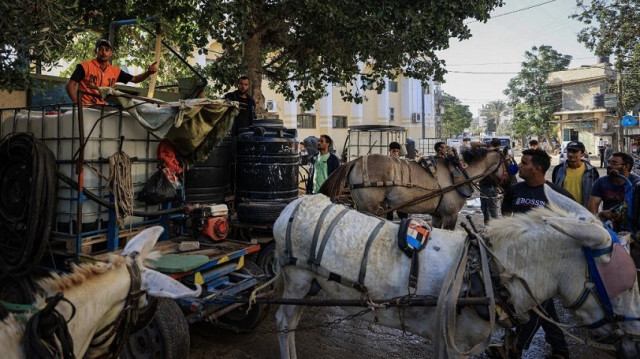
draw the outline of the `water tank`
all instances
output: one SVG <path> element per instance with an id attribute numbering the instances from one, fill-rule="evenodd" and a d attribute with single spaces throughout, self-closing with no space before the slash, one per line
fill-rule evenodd
<path id="1" fill-rule="evenodd" d="M 595 108 L 604 108 L 605 101 L 604 100 L 604 94 L 597 93 L 592 95 L 592 107 Z"/>
<path id="2" fill-rule="evenodd" d="M 232 194 L 230 171 L 231 149 L 231 138 L 225 138 L 218 146 L 214 146 L 205 161 L 196 164 L 185 173 L 185 201 L 188 203 L 205 203 L 210 204 L 223 202 L 225 197 Z"/>
<path id="3" fill-rule="evenodd" d="M 236 199 L 241 202 L 262 201 L 287 203 L 298 197 L 298 190 L 299 142 L 296 130 L 276 127 L 254 127 L 238 134 L 236 156 Z"/>

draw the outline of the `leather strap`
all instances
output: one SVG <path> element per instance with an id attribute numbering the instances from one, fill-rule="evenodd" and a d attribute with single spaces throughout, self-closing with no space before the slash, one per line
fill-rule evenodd
<path id="1" fill-rule="evenodd" d="M 358 282 L 364 285 L 365 275 L 366 277 L 367 264 L 368 256 L 370 248 L 373 242 L 377 236 L 380 230 L 387 221 L 380 220 L 369 236 L 367 241 L 365 247 L 359 273 Z"/>

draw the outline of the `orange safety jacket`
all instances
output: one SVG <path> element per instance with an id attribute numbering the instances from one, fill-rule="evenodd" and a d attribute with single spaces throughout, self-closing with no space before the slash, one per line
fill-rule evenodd
<path id="1" fill-rule="evenodd" d="M 81 65 L 83 67 L 85 75 L 83 79 L 79 82 L 78 87 L 79 90 L 96 94 L 100 94 L 98 90 L 88 88 L 89 85 L 97 87 L 114 87 L 115 84 L 120 74 L 121 70 L 119 67 L 113 66 L 109 63 L 103 72 L 95 58 L 94 59 L 82 62 Z M 82 102 L 88 104 L 106 105 L 106 102 L 99 97 L 91 96 L 83 93 L 82 98 Z"/>

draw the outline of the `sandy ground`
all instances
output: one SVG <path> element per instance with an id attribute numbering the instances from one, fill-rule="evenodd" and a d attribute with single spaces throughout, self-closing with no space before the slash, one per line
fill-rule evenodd
<path id="1" fill-rule="evenodd" d="M 434 358 L 430 341 L 415 335 L 365 322 L 357 319 L 330 326 L 297 333 L 296 340 L 299 358 L 310 359 L 339 358 L 362 359 L 381 358 Z M 191 325 L 191 348 L 190 355 L 191 359 L 210 358 L 242 359 L 247 358 L 278 358 L 279 353 L 277 337 L 273 332 L 275 328 L 274 316 L 276 307 L 272 307 L 268 316 L 253 333 L 237 334 L 205 324 Z M 327 307 L 325 308 L 308 308 L 302 316 L 301 325 L 309 326 L 318 325 L 345 316 L 346 312 L 338 308 Z M 599 359 L 613 358 L 609 354 L 569 341 L 572 358 Z M 544 340 L 544 333 L 541 329 L 537 334 L 530 349 L 524 353 L 523 358 L 543 358 L 550 354 L 550 349 Z M 561 322 L 576 324 L 576 319 L 558 303 Z M 483 223 L 479 208 L 464 208 L 473 213 L 473 218 L 477 224 Z M 586 334 L 583 330 L 574 329 L 570 330 L 584 338 Z M 501 331 L 494 334 L 493 342 L 500 340 Z M 482 354 L 474 358 L 486 358 Z M 553 164 L 557 164 L 557 156 Z"/>

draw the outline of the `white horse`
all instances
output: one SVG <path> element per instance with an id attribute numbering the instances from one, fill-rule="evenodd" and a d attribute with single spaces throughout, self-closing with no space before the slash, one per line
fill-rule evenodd
<path id="1" fill-rule="evenodd" d="M 332 204 L 324 195 L 302 197 L 288 205 L 275 223 L 274 232 L 283 283 L 283 298 L 304 298 L 310 292 L 314 278 L 332 299 L 363 299 L 362 292 L 327 278 L 326 273 L 330 272 L 357 282 L 362 264 L 367 264 L 363 284 L 367 288 L 369 298 L 384 299 L 407 295 L 410 260 L 395 243 L 399 225 L 351 210 L 341 214 L 344 207 Z M 509 218 L 493 221 L 486 234 L 491 240 L 494 261 L 504 266 L 499 276 L 511 296 L 510 300 L 517 314 L 521 315 L 545 300 L 557 296 L 567 303 L 574 303 L 588 284 L 585 275 L 585 260 L 581 247 L 604 248 L 611 245 L 612 241 L 607 231 L 589 212 L 574 202 L 550 190 L 547 196 L 551 205 Z M 461 307 L 452 333 L 443 334 L 443 327 L 437 327 L 436 307 L 392 308 L 370 312 L 361 318 L 372 322 L 375 316 L 383 326 L 403 329 L 427 338 L 446 343 L 446 349 L 435 357 L 465 358 L 482 350 L 487 341 L 487 335 L 498 328 L 479 317 L 473 307 Z M 465 241 L 465 233 L 433 229 L 427 247 L 419 253 L 419 278 L 416 294 L 437 297 L 445 279 L 462 252 Z M 637 320 L 621 323 L 622 336 L 615 342 L 620 358 L 640 358 L 638 342 L 640 331 L 640 324 Z M 635 280 L 634 285 L 611 300 L 616 313 L 634 317 L 640 317 L 640 297 Z M 582 323 L 590 324 L 605 317 L 604 310 L 593 296 L 588 296 L 582 305 L 574 311 Z M 281 305 L 276 315 L 277 327 L 280 331 L 297 327 L 303 310 L 300 306 Z M 295 331 L 278 334 L 282 358 L 296 358 Z M 322 276 L 307 268 L 313 241 L 317 243 L 312 254 L 320 264 Z M 372 231 L 381 222 L 381 228 L 370 246 L 367 258 L 363 261 L 363 253 Z M 602 336 L 616 329 L 608 324 L 593 331 L 594 336 Z M 595 260 L 601 262 L 609 262 L 610 255 L 602 255 Z M 361 308 L 344 307 L 350 313 L 358 312 Z M 533 299 L 524 286 L 523 281 L 531 288 Z M 330 234 L 326 235 L 328 227 L 333 227 Z M 317 248 L 325 247 L 322 253 Z"/>
<path id="2" fill-rule="evenodd" d="M 121 315 L 130 295 L 132 277 L 148 295 L 156 297 L 175 298 L 198 296 L 202 289 L 198 286 L 196 290 L 192 290 L 173 279 L 161 273 L 145 267 L 145 260 L 152 259 L 158 255 L 151 251 L 164 228 L 157 226 L 145 230 L 128 242 L 121 256 L 113 255 L 108 263 L 84 264 L 74 266 L 72 273 L 60 275 L 56 274 L 37 283 L 44 290 L 46 298 L 62 291 L 64 296 L 75 308 L 75 313 L 72 317 L 73 308 L 68 302 L 60 301 L 55 309 L 68 321 L 67 328 L 73 343 L 73 353 L 76 358 L 94 358 L 109 353 L 111 343 L 116 336 L 104 341 L 108 334 L 100 334 L 94 339 L 94 335 L 110 325 Z M 26 358 L 26 353 L 21 343 L 25 328 L 25 322 L 12 313 L 0 325 L 0 346 L 3 358 L 13 359 Z M 44 298 L 39 298 L 33 305 L 41 310 L 45 306 Z M 148 304 L 143 296 L 134 310 L 140 310 Z M 138 274 L 130 273 L 130 268 L 139 268 Z M 98 347 L 89 347 L 97 343 L 104 342 Z M 35 314 L 29 313 L 27 319 Z"/>

